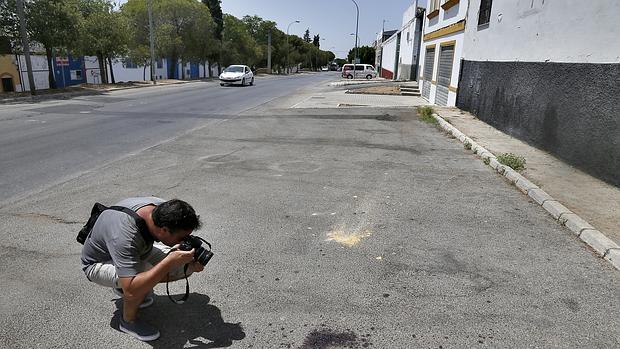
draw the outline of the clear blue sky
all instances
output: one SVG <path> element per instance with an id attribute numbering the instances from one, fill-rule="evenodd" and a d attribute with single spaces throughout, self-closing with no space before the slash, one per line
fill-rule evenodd
<path id="1" fill-rule="evenodd" d="M 256 15 L 266 20 L 272 20 L 278 24 L 279 29 L 286 33 L 287 25 L 296 20 L 301 20 L 301 23 L 291 25 L 289 33 L 302 37 L 306 29 L 310 29 L 311 36 L 317 34 L 326 39 L 321 41 L 321 49 L 333 51 L 340 58 L 345 58 L 349 50 L 354 47 L 355 38 L 349 34 L 355 33 L 356 11 L 353 1 L 349 0 L 222 0 L 222 10 L 239 18 L 248 15 Z M 382 20 L 386 20 L 385 29 L 388 30 L 400 28 L 404 11 L 412 4 L 414 0 L 356 0 L 360 8 L 359 29 L 359 40 L 360 46 L 371 45 L 382 28 Z"/>

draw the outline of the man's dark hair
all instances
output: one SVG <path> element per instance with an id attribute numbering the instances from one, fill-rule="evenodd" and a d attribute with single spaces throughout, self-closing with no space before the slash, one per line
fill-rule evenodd
<path id="1" fill-rule="evenodd" d="M 199 217 L 195 212 L 191 205 L 184 201 L 177 199 L 172 199 L 157 206 L 152 213 L 152 217 L 155 225 L 162 228 L 167 227 L 171 233 L 175 233 L 178 229 L 187 230 L 196 230 L 200 228 L 202 224 Z"/>

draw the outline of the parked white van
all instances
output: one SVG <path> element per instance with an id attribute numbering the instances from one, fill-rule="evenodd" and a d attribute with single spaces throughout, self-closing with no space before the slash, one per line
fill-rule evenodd
<path id="1" fill-rule="evenodd" d="M 376 78 L 378 74 L 374 67 L 368 64 L 357 64 L 354 69 L 354 64 L 345 64 L 342 69 L 342 77 L 350 79 L 357 78 L 364 78 L 369 79 Z"/>

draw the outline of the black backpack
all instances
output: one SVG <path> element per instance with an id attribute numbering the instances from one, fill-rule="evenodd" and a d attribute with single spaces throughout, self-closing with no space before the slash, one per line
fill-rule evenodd
<path id="1" fill-rule="evenodd" d="M 90 234 L 98 218 L 102 212 L 109 209 L 118 211 L 123 212 L 131 216 L 135 221 L 137 226 L 140 233 L 146 241 L 152 241 L 153 239 L 146 225 L 146 223 L 136 212 L 129 208 L 120 206 L 114 206 L 108 207 L 104 205 L 99 203 L 95 203 L 91 211 L 91 214 L 87 222 L 79 232 L 76 239 L 79 243 L 83 245 Z"/>

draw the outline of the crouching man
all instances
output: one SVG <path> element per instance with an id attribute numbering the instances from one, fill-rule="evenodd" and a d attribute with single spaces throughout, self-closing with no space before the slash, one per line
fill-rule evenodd
<path id="1" fill-rule="evenodd" d="M 187 251 L 175 250 L 176 246 L 195 230 L 200 228 L 201 224 L 199 217 L 188 203 L 176 199 L 168 201 L 153 197 L 139 197 L 124 199 L 115 205 L 128 208 L 136 212 L 137 216 L 133 217 L 125 212 L 113 210 L 106 210 L 101 213 L 84 244 L 81 258 L 83 270 L 90 281 L 106 287 L 111 287 L 116 294 L 122 297 L 123 305 L 119 328 L 124 332 L 144 341 L 159 339 L 160 333 L 156 328 L 137 318 L 139 308 L 147 307 L 153 303 L 153 287 L 160 282 L 173 281 L 203 270 L 203 266 L 193 259 L 194 250 Z"/>

